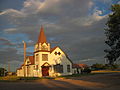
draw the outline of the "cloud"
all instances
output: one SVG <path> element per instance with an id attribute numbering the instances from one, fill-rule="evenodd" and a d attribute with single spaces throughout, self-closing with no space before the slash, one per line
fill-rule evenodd
<path id="1" fill-rule="evenodd" d="M 6 32 L 13 32 L 17 30 L 16 28 L 9 28 L 4 30 Z"/>
<path id="2" fill-rule="evenodd" d="M 1 45 L 11 46 L 15 44 L 13 43 L 11 43 L 11 41 L 5 38 L 0 38 L 0 45 L 3 46 Z"/>
<path id="3" fill-rule="evenodd" d="M 120 4 L 120 1 L 117 3 Z"/>
<path id="4" fill-rule="evenodd" d="M 97 22 L 107 17 L 107 15 L 101 16 L 102 15 L 102 11 L 101 10 L 97 10 L 95 9 L 92 15 L 90 15 L 85 17 L 81 17 L 73 19 L 73 21 L 72 22 L 77 24 L 78 25 L 85 26 L 89 26 L 95 23 L 96 22 Z"/>
<path id="5" fill-rule="evenodd" d="M 112 4 L 112 1 L 114 0 L 94 0 L 96 1 L 103 2 L 101 3 L 108 4 Z"/>
<path id="6" fill-rule="evenodd" d="M 4 48 L 0 50 L 0 63 L 7 63 L 8 61 L 19 60 L 21 59 L 21 55 L 19 55 L 17 54 L 17 50 L 14 48 Z"/>
<path id="7" fill-rule="evenodd" d="M 8 9 L 6 10 L 1 12 L 0 15 L 3 15 L 8 14 L 14 17 L 23 15 L 23 13 L 17 10 L 13 9 Z"/>
<path id="8" fill-rule="evenodd" d="M 6 34 L 7 38 L 9 38 L 8 35 L 13 35 L 14 39 L 13 40 L 9 40 L 10 44 L 14 42 L 15 46 L 14 48 L 6 47 L 4 51 L 1 51 L 2 56 L 3 55 L 1 59 L 4 58 L 5 54 L 10 55 L 8 56 L 13 57 L 19 58 L 21 62 L 23 58 L 23 43 L 20 41 L 25 40 L 27 43 L 27 51 L 30 56 L 36 41 L 37 42 L 40 26 L 42 25 L 44 26 L 46 35 L 48 39 L 48 41 L 53 41 L 52 46 L 56 46 L 56 45 L 60 46 L 63 50 L 63 51 L 67 52 L 70 58 L 74 61 L 76 61 L 86 59 L 95 59 L 93 58 L 98 57 L 100 58 L 104 56 L 103 50 L 107 47 L 104 44 L 104 37 L 105 39 L 104 30 L 105 23 L 107 20 L 107 15 L 102 14 L 104 13 L 100 8 L 99 10 L 99 6 L 95 6 L 96 2 L 92 0 L 27 0 L 23 2 L 23 6 L 20 10 L 14 9 L 7 9 L 3 11 L 0 13 L 0 17 L 4 18 L 4 21 L 8 19 L 7 23 L 8 27 L 2 26 L 4 27 L 0 30 L 5 34 Z M 100 1 L 103 3 L 108 3 L 104 0 Z M 11 52 L 13 52 L 13 54 L 11 55 L 7 54 Z M 18 36 L 19 33 L 24 35 Z M 6 51 L 7 48 L 10 50 Z M 17 59 L 14 60 L 17 61 Z"/>

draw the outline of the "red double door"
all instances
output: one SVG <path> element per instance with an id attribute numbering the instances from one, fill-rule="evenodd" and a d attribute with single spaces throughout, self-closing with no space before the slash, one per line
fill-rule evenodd
<path id="1" fill-rule="evenodd" d="M 42 76 L 49 76 L 49 67 L 48 66 L 44 66 L 43 68 L 42 66 Z"/>

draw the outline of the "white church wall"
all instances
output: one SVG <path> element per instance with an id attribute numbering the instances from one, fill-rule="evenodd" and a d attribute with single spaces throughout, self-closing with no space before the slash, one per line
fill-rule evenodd
<path id="1" fill-rule="evenodd" d="M 63 65 L 63 73 L 53 73 L 56 74 L 57 76 L 64 75 L 71 75 L 72 73 L 72 64 L 68 59 L 62 50 L 58 47 L 51 53 L 50 61 L 51 63 L 49 64 L 54 65 L 58 64 Z M 70 65 L 70 72 L 67 71 L 67 65 Z M 58 55 L 59 54 L 55 55 L 55 53 L 56 51 L 57 53 L 59 52 L 62 54 Z M 52 69 L 52 72 L 51 75 L 54 71 L 54 69 Z"/>

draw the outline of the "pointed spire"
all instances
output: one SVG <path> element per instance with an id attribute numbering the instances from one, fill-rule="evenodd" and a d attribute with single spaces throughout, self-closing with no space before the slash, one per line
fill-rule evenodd
<path id="1" fill-rule="evenodd" d="M 42 25 L 40 31 L 40 33 L 38 39 L 38 43 L 46 43 L 46 37 L 44 33 L 44 29 Z"/>

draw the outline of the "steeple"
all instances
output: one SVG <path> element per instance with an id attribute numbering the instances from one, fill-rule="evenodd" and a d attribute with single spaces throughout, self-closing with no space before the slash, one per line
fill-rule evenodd
<path id="1" fill-rule="evenodd" d="M 38 39 L 38 43 L 46 43 L 47 39 L 46 41 L 46 37 L 44 33 L 44 29 L 42 25 L 40 31 L 40 33 Z"/>

